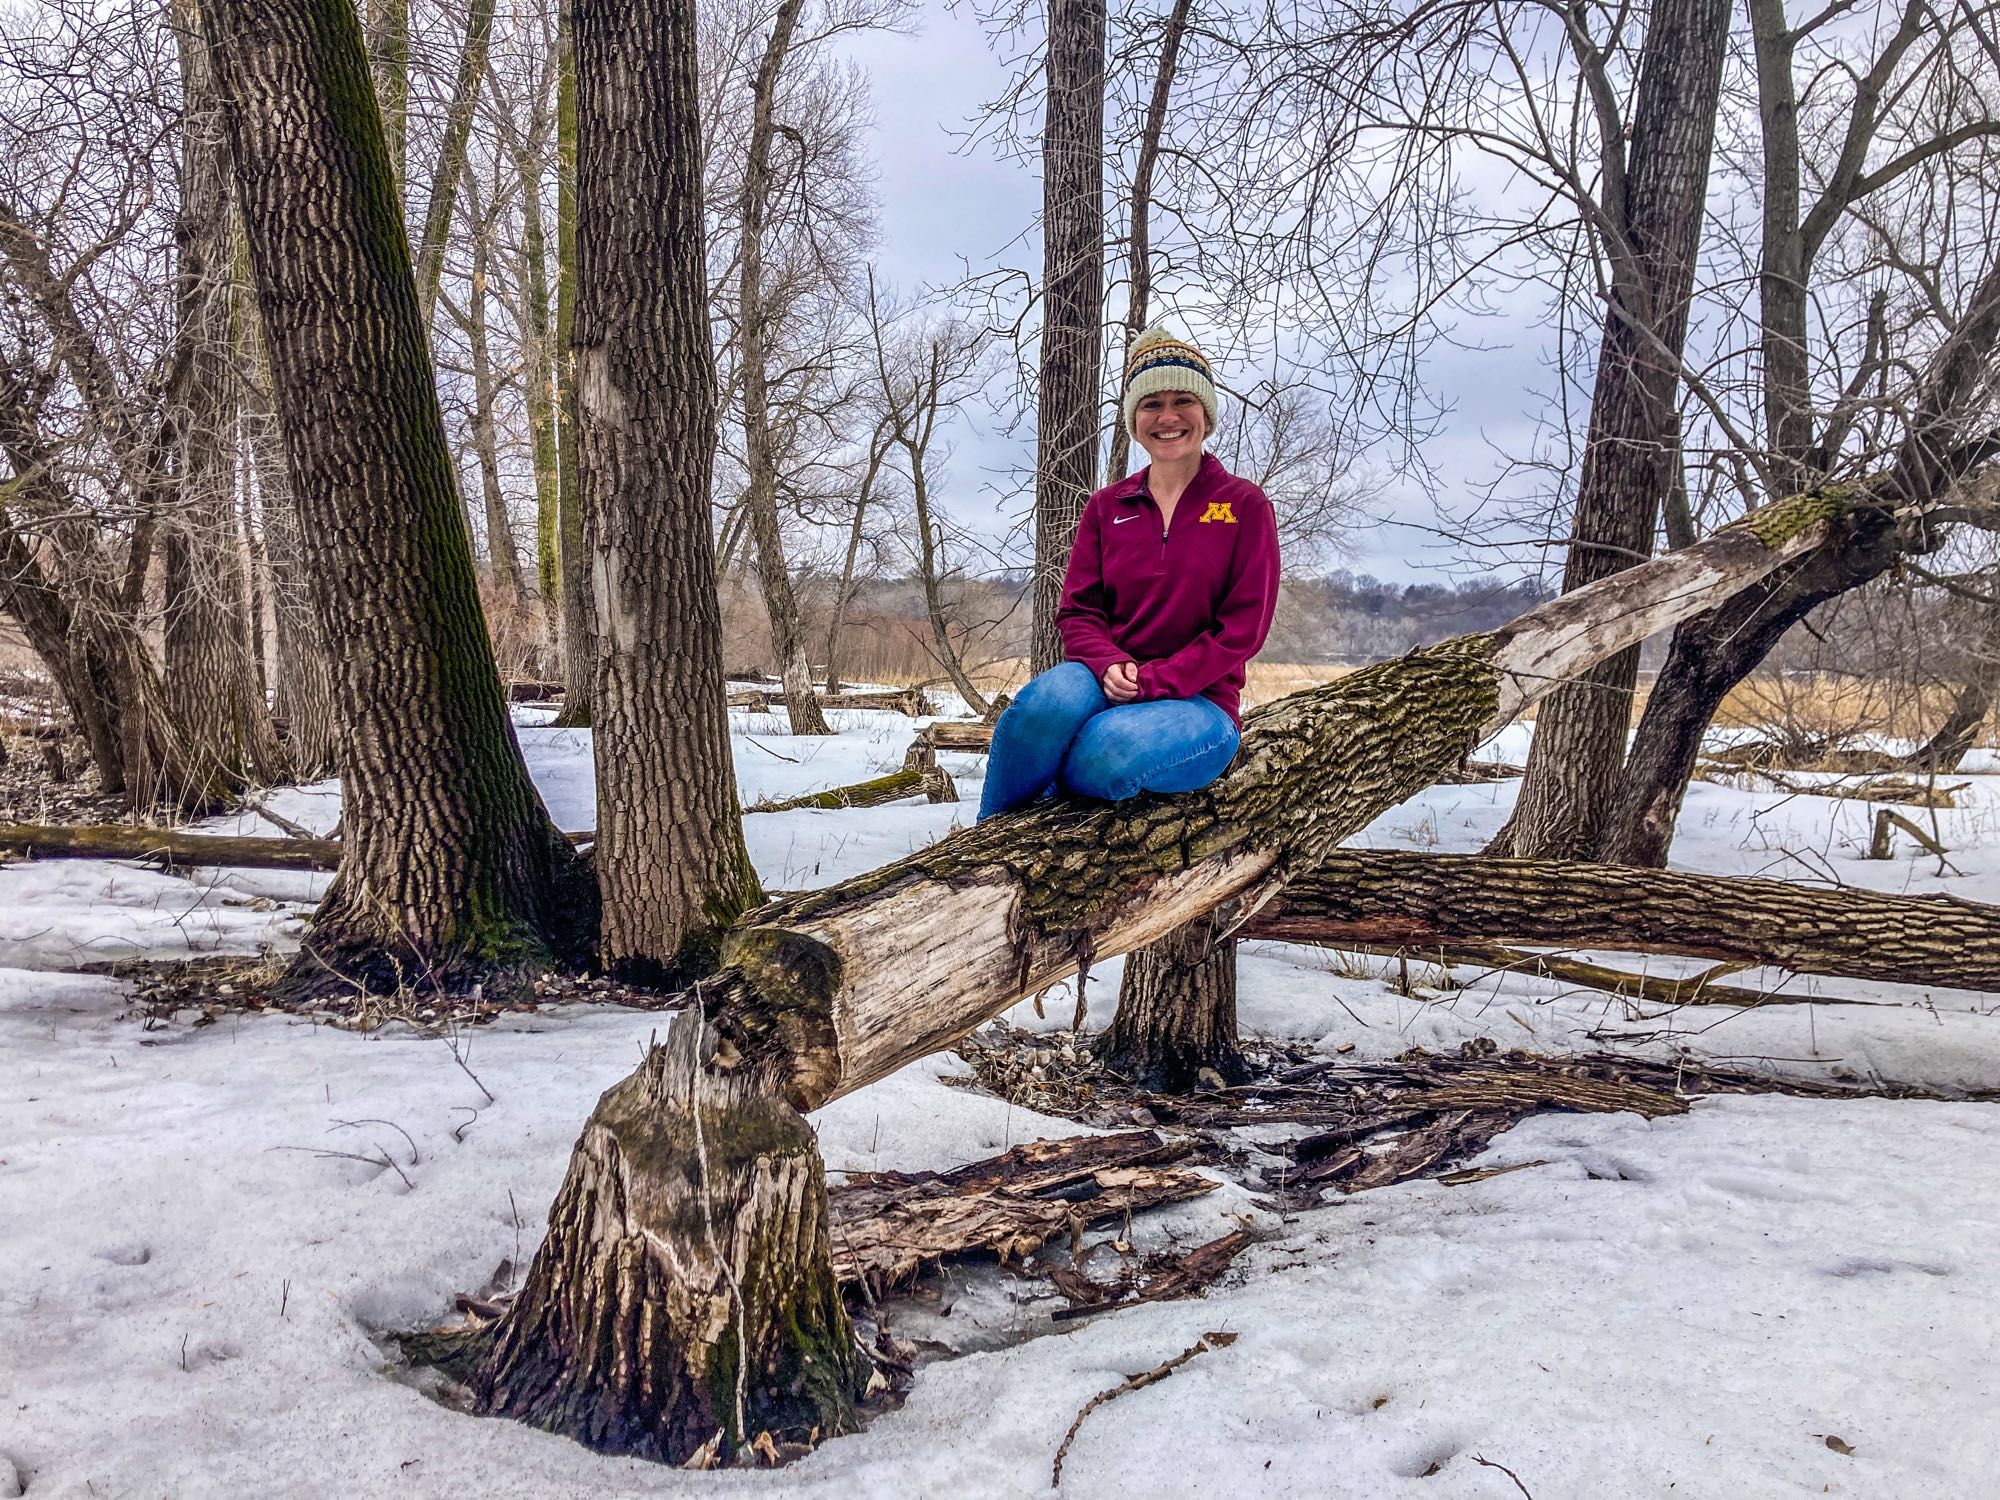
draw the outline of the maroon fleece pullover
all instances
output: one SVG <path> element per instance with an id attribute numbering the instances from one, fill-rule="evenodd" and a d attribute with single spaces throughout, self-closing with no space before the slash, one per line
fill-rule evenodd
<path id="1" fill-rule="evenodd" d="M 1270 626 L 1278 592 L 1279 558 L 1272 505 L 1257 486 L 1228 472 L 1213 455 L 1206 454 L 1167 526 L 1147 487 L 1150 468 L 1094 493 L 1080 518 L 1057 617 L 1067 659 L 1085 664 L 1099 679 L 1111 665 L 1128 660 L 1139 663 L 1139 701 L 1207 697 L 1240 723 L 1239 702 L 1247 662 L 1262 647 Z"/>

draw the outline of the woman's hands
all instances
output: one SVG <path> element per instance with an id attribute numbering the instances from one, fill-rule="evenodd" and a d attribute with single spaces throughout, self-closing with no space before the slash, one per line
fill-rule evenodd
<path id="1" fill-rule="evenodd" d="M 1101 679 L 1101 685 L 1106 696 L 1115 704 L 1125 704 L 1137 701 L 1140 689 L 1137 664 L 1129 660 L 1116 663 L 1106 669 Z"/>

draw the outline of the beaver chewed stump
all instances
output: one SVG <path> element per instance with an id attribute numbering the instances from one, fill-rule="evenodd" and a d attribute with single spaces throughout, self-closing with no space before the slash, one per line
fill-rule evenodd
<path id="1" fill-rule="evenodd" d="M 605 1092 L 584 1129 L 523 1290 L 491 1335 L 490 1348 L 466 1376 L 480 1412 L 513 1417 L 599 1449 L 677 1464 L 727 1462 L 745 1445 L 808 1444 L 856 1429 L 854 1406 L 868 1373 L 832 1273 L 824 1176 L 813 1133 L 798 1112 L 759 1089 L 749 1070 L 715 1072 L 716 1035 L 694 1010 L 678 1016 L 637 1073 Z"/>

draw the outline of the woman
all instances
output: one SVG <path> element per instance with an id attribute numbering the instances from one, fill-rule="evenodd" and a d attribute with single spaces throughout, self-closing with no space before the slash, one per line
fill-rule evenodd
<path id="1" fill-rule="evenodd" d="M 1216 395 L 1207 361 L 1194 346 L 1155 328 L 1135 341 L 1125 372 L 1122 409 L 1127 429 L 1152 460 L 1147 468 L 1092 495 L 1079 522 L 1057 617 L 1067 659 L 1024 686 L 995 726 L 979 817 L 983 819 L 1059 789 L 1114 802 L 1146 792 L 1186 792 L 1208 785 L 1228 767 L 1240 738 L 1239 698 L 1247 663 L 1265 641 L 1276 600 L 1279 562 L 1272 506 L 1258 487 L 1229 473 L 1203 446 L 1218 421 Z"/>

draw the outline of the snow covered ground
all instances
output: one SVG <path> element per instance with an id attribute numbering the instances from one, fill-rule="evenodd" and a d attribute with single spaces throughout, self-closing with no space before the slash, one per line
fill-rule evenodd
<path id="1" fill-rule="evenodd" d="M 1233 1185 L 1140 1225 L 1147 1242 L 1199 1243 L 1249 1218 L 1270 1234 L 1209 1296 L 1057 1326 L 990 1272 L 954 1277 L 938 1329 L 966 1353 L 925 1366 L 907 1406 L 779 1474 L 693 1475 L 596 1455 L 527 1428 L 460 1416 L 402 1382 L 375 1334 L 444 1316 L 452 1298 L 532 1254 L 577 1129 L 598 1092 L 628 1072 L 659 1017 L 584 1006 L 517 1017 L 450 1041 L 392 1030 L 365 1037 L 272 1015 L 145 1031 L 112 980 L 60 972 L 88 959 L 284 949 L 322 878 L 246 871 L 184 879 L 113 863 L 57 862 L 0 871 L 0 1497 L 646 1496 L 688 1494 L 1023 1496 L 1048 1493 L 1055 1446 L 1088 1397 L 1222 1329 L 1240 1338 L 1090 1416 L 1065 1462 L 1063 1492 L 1564 1500 L 1697 1496 L 1981 1497 L 1999 1495 L 2000 1107 L 1962 1103 L 1716 1098 L 1675 1119 L 1545 1115 L 1497 1139 L 1484 1162 L 1546 1164 L 1462 1187 L 1408 1183 L 1279 1220 Z M 1384 962 L 1255 943 L 1240 962 L 1244 1029 L 1379 1057 L 1481 1037 L 1551 1053 L 1617 1045 L 1813 1075 L 2000 1089 L 2000 1020 L 1989 997 L 1827 980 L 1823 992 L 1881 1005 L 1666 1011 L 1516 976 L 1447 987 L 1419 965 L 1407 997 Z M 1683 867 L 2000 900 L 2000 776 L 1985 762 L 1960 807 L 1937 815 L 1955 873 L 1903 846 L 1889 862 L 1863 860 L 1871 809 L 1826 798 L 1695 786 L 1674 852 Z M 935 1057 L 821 1112 L 815 1120 L 831 1168 L 940 1168 L 1075 1128 L 939 1082 L 963 1065 Z M 750 816 L 750 849 L 771 888 L 822 885 L 920 846 L 971 815 L 981 760 L 947 757 L 966 803 Z M 745 801 L 849 783 L 900 765 L 910 721 L 863 711 L 836 715 L 838 738 L 798 741 L 769 717 L 734 714 L 736 766 Z M 1513 784 L 1434 788 L 1377 821 L 1361 840 L 1385 848 L 1474 849 L 1505 819 Z M 521 737 L 554 816 L 569 829 L 592 822 L 588 734 L 528 727 Z M 273 796 L 282 817 L 329 828 L 338 796 L 326 785 Z M 1116 964 L 1093 974 L 1095 1022 L 1115 995 Z"/>

